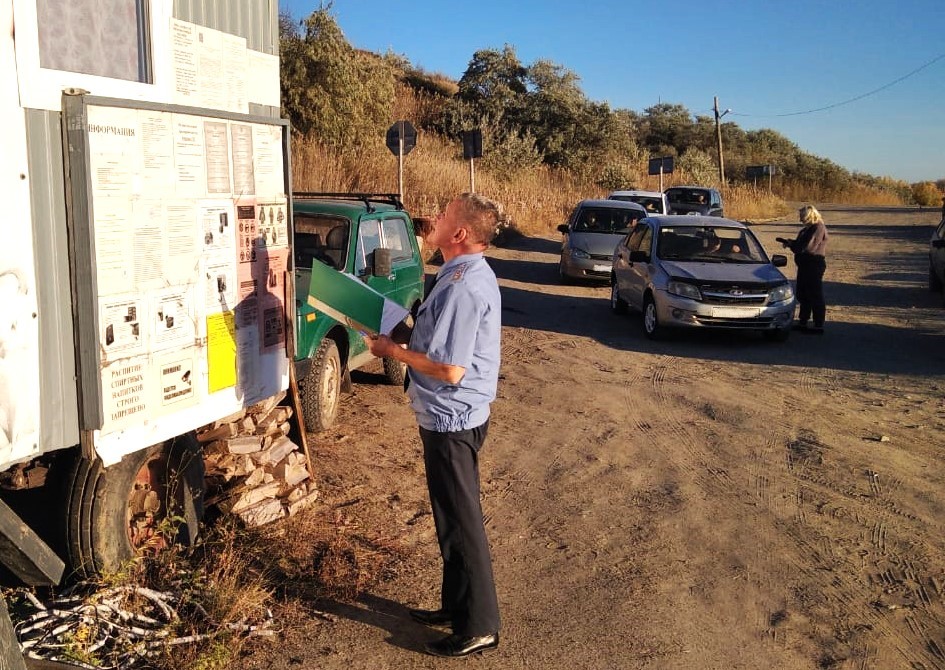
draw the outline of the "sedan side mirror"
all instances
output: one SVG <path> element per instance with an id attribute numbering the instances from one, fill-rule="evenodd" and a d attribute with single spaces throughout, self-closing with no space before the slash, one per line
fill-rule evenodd
<path id="1" fill-rule="evenodd" d="M 629 260 L 631 263 L 636 262 L 643 262 L 645 263 L 650 261 L 650 257 L 649 253 L 644 250 L 636 250 L 630 252 Z"/>
<path id="2" fill-rule="evenodd" d="M 786 267 L 788 260 L 786 256 L 781 254 L 776 254 L 771 257 L 772 264 L 776 267 Z"/>
<path id="3" fill-rule="evenodd" d="M 561 224 L 557 226 L 557 230 L 564 234 L 568 234 L 569 230 L 568 224 L 564 223 L 566 224 Z"/>
<path id="4" fill-rule="evenodd" d="M 392 273 L 391 250 L 386 248 L 377 248 L 372 253 L 373 258 L 372 269 L 373 276 L 378 277 L 389 277 Z"/>

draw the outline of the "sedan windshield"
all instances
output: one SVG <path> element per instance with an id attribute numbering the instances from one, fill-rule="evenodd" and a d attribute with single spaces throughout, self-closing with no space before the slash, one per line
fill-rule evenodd
<path id="1" fill-rule="evenodd" d="M 609 207 L 586 207 L 581 211 L 576 220 L 573 228 L 574 232 L 601 233 L 606 234 L 627 234 L 639 219 L 646 217 L 646 212 L 636 209 Z"/>
<path id="2" fill-rule="evenodd" d="M 674 204 L 696 205 L 709 203 L 709 192 L 703 189 L 690 189 L 680 188 L 678 189 L 670 189 L 666 192 L 668 200 Z"/>
<path id="3" fill-rule="evenodd" d="M 769 262 L 766 253 L 751 231 L 738 228 L 685 226 L 662 228 L 659 233 L 657 252 L 658 257 L 665 260 L 701 262 L 764 263 Z"/>

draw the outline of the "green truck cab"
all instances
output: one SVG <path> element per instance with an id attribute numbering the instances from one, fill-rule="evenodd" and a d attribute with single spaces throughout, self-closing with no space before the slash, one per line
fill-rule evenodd
<path id="1" fill-rule="evenodd" d="M 337 270 L 355 276 L 380 293 L 415 313 L 423 297 L 424 267 L 412 220 L 401 204 L 397 194 L 293 193 L 294 254 L 296 309 L 296 343 L 295 364 L 305 421 L 311 430 L 324 430 L 331 426 L 337 413 L 342 387 L 350 388 L 350 371 L 362 367 L 374 359 L 360 333 L 308 305 L 313 262 L 322 262 Z M 405 371 L 403 364 L 391 359 L 384 359 L 384 372 L 390 384 L 403 384 Z"/>

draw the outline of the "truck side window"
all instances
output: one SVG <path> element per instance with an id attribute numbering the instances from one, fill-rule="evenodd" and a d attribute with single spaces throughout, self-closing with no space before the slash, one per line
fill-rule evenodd
<path id="1" fill-rule="evenodd" d="M 384 244 L 385 247 L 391 249 L 391 257 L 392 261 L 404 260 L 411 258 L 413 253 L 409 235 L 407 229 L 405 220 L 400 218 L 388 218 L 383 220 L 382 225 Z"/>
<path id="2" fill-rule="evenodd" d="M 381 246 L 381 234 L 380 221 L 376 220 L 363 220 L 360 225 L 358 233 L 357 252 L 355 266 L 355 274 L 361 274 L 369 264 L 372 252 Z"/>

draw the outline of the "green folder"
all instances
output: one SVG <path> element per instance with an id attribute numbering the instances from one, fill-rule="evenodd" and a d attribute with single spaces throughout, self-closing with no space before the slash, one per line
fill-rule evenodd
<path id="1" fill-rule="evenodd" d="M 309 290 L 308 304 L 338 321 L 366 334 L 389 334 L 391 330 L 407 316 L 408 310 L 375 290 L 352 275 L 340 272 L 319 261 L 315 261 L 312 266 L 311 279 Z"/>

